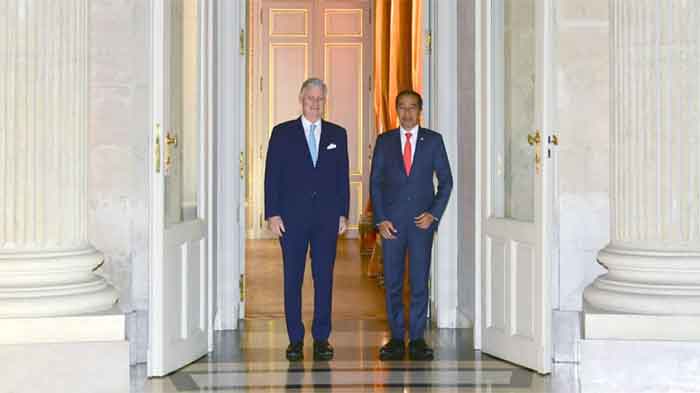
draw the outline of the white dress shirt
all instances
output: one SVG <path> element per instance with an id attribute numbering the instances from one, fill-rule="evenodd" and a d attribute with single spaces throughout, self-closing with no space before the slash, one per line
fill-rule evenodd
<path id="1" fill-rule="evenodd" d="M 416 149 L 417 134 L 419 129 L 418 124 L 411 129 L 407 131 L 402 127 L 400 127 L 401 147 L 401 155 L 403 158 L 403 153 L 405 148 L 406 138 L 405 134 L 410 131 L 411 135 L 410 141 L 411 143 L 411 163 L 413 163 Z"/>
<path id="2" fill-rule="evenodd" d="M 308 141 L 310 130 L 311 123 L 316 125 L 314 130 L 315 134 L 316 144 L 319 153 L 321 149 L 320 142 L 321 130 L 322 132 L 321 125 L 322 123 L 320 119 L 313 123 L 311 122 L 302 115 L 301 118 L 304 130 L 306 140 Z"/>

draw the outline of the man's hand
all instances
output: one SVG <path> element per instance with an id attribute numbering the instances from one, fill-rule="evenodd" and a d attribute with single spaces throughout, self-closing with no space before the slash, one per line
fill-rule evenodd
<path id="1" fill-rule="evenodd" d="M 428 229 L 433 222 L 435 221 L 435 217 L 431 214 L 427 212 L 424 212 L 418 216 L 414 218 L 414 221 L 417 227 L 424 230 Z"/>
<path id="2" fill-rule="evenodd" d="M 346 232 L 347 228 L 347 218 L 343 216 L 342 215 L 339 219 L 338 235 L 341 235 Z"/>
<path id="3" fill-rule="evenodd" d="M 395 233 L 399 233 L 398 232 L 391 221 L 386 220 L 379 223 L 378 228 L 380 235 L 385 239 L 389 240 L 396 239 Z"/>
<path id="4" fill-rule="evenodd" d="M 280 216 L 273 216 L 268 219 L 268 227 L 273 234 L 277 237 L 282 237 L 284 232 L 286 231 L 284 225 L 284 224 Z"/>

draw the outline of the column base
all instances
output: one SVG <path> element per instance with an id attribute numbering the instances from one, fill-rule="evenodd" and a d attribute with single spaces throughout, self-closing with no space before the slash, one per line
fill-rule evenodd
<path id="1" fill-rule="evenodd" d="M 4 326 L 0 331 L 0 362 L 3 366 L 3 391 L 18 393 L 43 391 L 57 392 L 86 393 L 90 392 L 121 393 L 129 391 L 129 344 L 125 337 L 125 316 L 115 308 L 106 312 L 64 317 L 22 318 L 0 319 L 0 325 Z"/>
<path id="2" fill-rule="evenodd" d="M 700 341 L 700 315 L 658 315 L 636 314 L 603 310 L 595 307 L 584 301 L 583 322 L 583 335 L 584 339 L 641 340 L 682 341 Z"/>
<path id="3" fill-rule="evenodd" d="M 584 300 L 597 308 L 617 312 L 656 315 L 700 315 L 700 253 L 693 251 L 682 252 L 658 251 L 636 248 L 631 244 L 624 246 L 611 244 L 599 252 L 597 260 L 608 269 L 608 273 L 600 276 L 584 290 Z"/>
<path id="4" fill-rule="evenodd" d="M 105 279 L 92 271 L 104 261 L 103 254 L 88 246 L 80 249 L 49 252 L 23 253 L 0 253 L 0 318 L 43 317 L 65 315 L 79 315 L 107 310 L 114 306 L 118 298 L 118 293 Z"/>

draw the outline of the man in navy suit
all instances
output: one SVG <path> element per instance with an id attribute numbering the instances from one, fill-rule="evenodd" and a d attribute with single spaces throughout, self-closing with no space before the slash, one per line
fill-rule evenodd
<path id="1" fill-rule="evenodd" d="M 277 125 L 273 128 L 267 152 L 265 176 L 265 215 L 270 231 L 279 238 L 283 255 L 285 313 L 289 343 L 286 353 L 287 360 L 293 361 L 302 360 L 305 329 L 302 320 L 302 287 L 306 261 L 307 249 L 311 249 L 311 263 L 314 285 L 314 313 L 312 329 L 315 360 L 329 360 L 333 358 L 333 349 L 328 340 L 330 336 L 333 274 L 336 252 L 337 236 L 346 231 L 349 206 L 349 170 L 346 129 L 321 119 L 327 90 L 325 83 L 319 79 L 311 78 L 304 82 L 300 90 L 299 99 L 303 113 L 301 117 Z"/>
<path id="2" fill-rule="evenodd" d="M 407 252 L 409 256 L 409 278 L 411 291 L 409 337 L 409 357 L 413 360 L 433 360 L 433 352 L 424 339 L 428 302 L 428 285 L 433 234 L 446 207 L 453 184 L 449 162 L 441 134 L 418 126 L 423 105 L 422 98 L 418 93 L 409 90 L 400 93 L 395 100 L 401 128 L 388 131 L 378 136 L 373 155 L 370 190 L 375 222 L 382 239 L 387 316 L 391 331 L 391 340 L 380 349 L 380 360 L 401 360 L 405 353 L 404 337 L 405 333 L 402 296 L 405 259 Z M 434 187 L 434 174 L 438 180 L 437 194 Z"/>

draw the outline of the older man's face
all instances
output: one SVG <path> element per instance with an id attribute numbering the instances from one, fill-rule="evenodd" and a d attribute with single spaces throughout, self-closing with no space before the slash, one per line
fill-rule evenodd
<path id="1" fill-rule="evenodd" d="M 315 86 L 308 86 L 302 93 L 300 97 L 300 102 L 302 106 L 302 111 L 305 118 L 312 122 L 314 122 L 322 117 L 323 107 L 325 101 L 325 97 L 323 94 L 323 89 Z"/>

